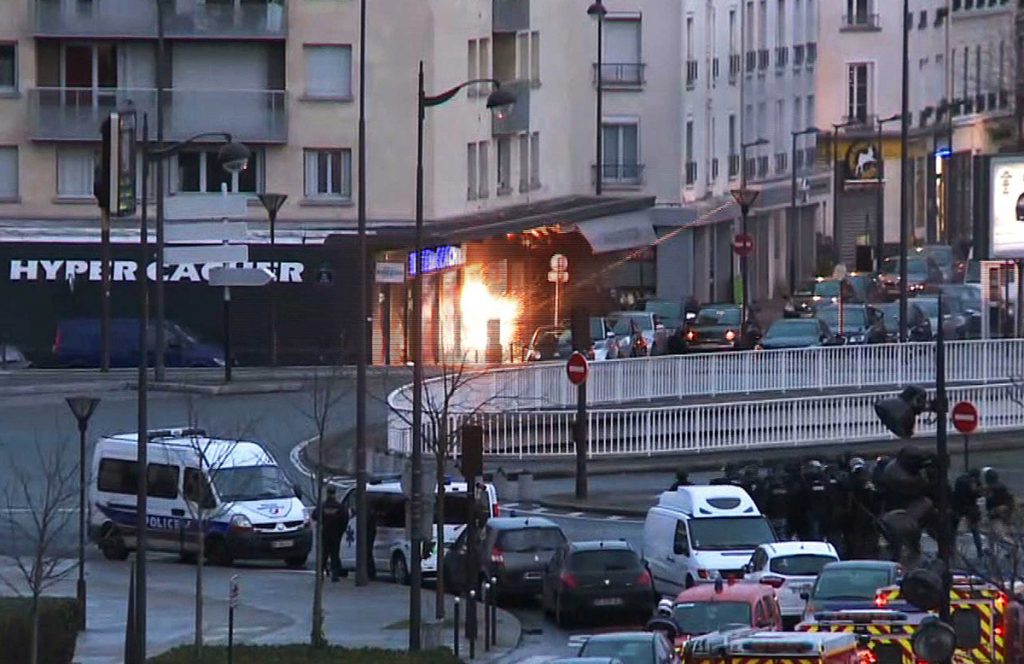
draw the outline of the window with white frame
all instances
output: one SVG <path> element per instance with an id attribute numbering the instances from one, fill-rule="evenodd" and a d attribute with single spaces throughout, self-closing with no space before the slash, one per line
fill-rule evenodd
<path id="1" fill-rule="evenodd" d="M 19 194 L 19 183 L 18 150 L 17 146 L 0 146 L 0 200 L 12 200 L 17 198 Z"/>
<path id="2" fill-rule="evenodd" d="M 519 192 L 527 192 L 529 189 L 529 150 L 530 136 L 526 132 L 518 136 L 518 153 L 519 175 Z"/>
<path id="3" fill-rule="evenodd" d="M 604 83 L 638 84 L 642 82 L 641 49 L 641 20 L 638 14 L 628 16 L 608 16 L 604 22 L 604 45 L 602 79 Z"/>
<path id="4" fill-rule="evenodd" d="M 478 47 L 478 41 L 475 39 L 470 39 L 467 43 L 467 76 L 466 80 L 473 80 L 479 78 L 478 69 L 479 64 Z"/>
<path id="5" fill-rule="evenodd" d="M 478 171 L 477 160 L 477 144 L 475 142 L 467 144 L 467 200 L 475 200 L 477 197 L 477 175 Z"/>
<path id="6" fill-rule="evenodd" d="M 0 92 L 13 92 L 18 89 L 17 70 L 16 44 L 10 43 L 2 43 L 0 46 Z"/>
<path id="7" fill-rule="evenodd" d="M 539 188 L 541 184 L 540 173 L 540 137 L 539 132 L 532 132 L 530 139 L 530 186 L 532 189 Z"/>
<path id="8" fill-rule="evenodd" d="M 641 176 L 641 167 L 639 157 L 638 125 L 636 121 L 604 121 L 602 128 L 602 152 L 601 175 L 603 182 L 613 182 L 634 183 L 639 181 Z"/>
<path id="9" fill-rule="evenodd" d="M 787 45 L 786 36 L 786 23 L 785 19 L 786 13 L 786 0 L 777 0 L 776 15 L 776 47 L 783 47 Z"/>
<path id="10" fill-rule="evenodd" d="M 805 125 L 803 123 L 803 111 L 802 98 L 798 96 L 794 99 L 793 106 L 792 131 L 803 131 L 806 127 L 811 125 L 813 123 L 809 122 Z"/>
<path id="11" fill-rule="evenodd" d="M 531 33 L 530 48 L 530 79 L 533 85 L 540 85 L 540 34 L 538 30 Z"/>
<path id="12" fill-rule="evenodd" d="M 93 196 L 94 169 L 98 159 L 97 149 L 89 147 L 57 147 L 57 197 L 62 198 L 87 198 Z"/>
<path id="13" fill-rule="evenodd" d="M 520 80 L 530 80 L 530 55 L 529 50 L 530 36 L 529 32 L 521 32 L 517 34 L 516 44 L 517 66 L 517 74 L 516 78 Z"/>
<path id="14" fill-rule="evenodd" d="M 871 114 L 871 101 L 870 97 L 871 73 L 871 63 L 851 63 L 847 65 L 848 71 L 847 102 L 847 121 L 866 122 Z"/>
<path id="15" fill-rule="evenodd" d="M 504 136 L 498 138 L 496 143 L 497 155 L 497 168 L 496 177 L 497 193 L 499 196 L 511 193 L 511 168 L 512 164 L 511 151 L 512 145 L 510 137 Z"/>
<path id="16" fill-rule="evenodd" d="M 490 57 L 490 39 L 481 37 L 478 41 L 478 59 L 477 76 L 480 78 L 486 78 L 491 76 Z M 478 95 L 488 95 L 488 88 L 487 84 L 479 84 L 476 91 Z"/>
<path id="17" fill-rule="evenodd" d="M 304 150 L 305 172 L 305 196 L 309 199 L 324 199 L 347 200 L 351 199 L 352 172 L 351 155 L 351 149 L 333 149 L 308 149 Z"/>
<path id="18" fill-rule="evenodd" d="M 478 186 L 479 184 L 478 195 L 479 198 L 487 198 L 489 195 L 488 181 L 489 183 L 489 143 L 485 141 L 481 141 L 478 145 L 477 155 L 478 159 Z"/>
<path id="19" fill-rule="evenodd" d="M 351 45 L 305 45 L 304 49 L 306 65 L 306 96 L 313 98 L 332 99 L 352 99 L 352 50 Z"/>
<path id="20" fill-rule="evenodd" d="M 231 193 L 256 193 L 262 190 L 263 154 L 262 150 L 254 149 L 246 169 L 238 173 L 229 173 L 219 164 L 218 149 L 184 150 L 175 155 L 172 166 L 172 172 L 176 177 L 170 189 L 180 193 L 213 193 L 222 192 L 224 185 Z"/>

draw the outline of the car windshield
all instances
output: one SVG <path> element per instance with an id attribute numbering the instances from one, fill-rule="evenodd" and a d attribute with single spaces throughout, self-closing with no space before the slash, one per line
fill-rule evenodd
<path id="1" fill-rule="evenodd" d="M 639 571 L 643 568 L 639 557 L 635 552 L 627 550 L 594 550 L 592 551 L 579 551 L 573 554 L 571 558 L 570 568 L 575 572 L 584 573 L 600 573 L 622 571 Z"/>
<path id="2" fill-rule="evenodd" d="M 603 639 L 591 639 L 586 642 L 579 652 L 579 657 L 589 657 L 598 658 L 602 657 L 613 658 L 624 664 L 654 664 L 654 650 L 651 636 L 645 634 L 629 638 Z"/>
<path id="3" fill-rule="evenodd" d="M 682 632 L 689 635 L 698 635 L 720 630 L 731 625 L 741 625 L 750 626 L 752 622 L 752 614 L 751 607 L 748 603 L 740 602 L 714 602 L 688 602 L 676 604 L 672 616 Z"/>
<path id="4" fill-rule="evenodd" d="M 696 324 L 709 326 L 716 325 L 739 325 L 741 317 L 741 311 L 737 308 L 704 308 L 699 311 Z"/>
<path id="5" fill-rule="evenodd" d="M 813 320 L 779 320 L 770 327 L 765 339 L 800 337 L 813 338 L 817 338 L 819 331 L 819 327 L 817 322 Z"/>
<path id="6" fill-rule="evenodd" d="M 857 328 L 861 328 L 866 326 L 866 315 L 864 307 L 843 307 L 843 324 L 846 329 Z M 839 324 L 840 312 L 839 307 L 830 307 L 826 308 L 818 308 L 817 317 L 827 323 L 832 329 L 839 329 Z"/>
<path id="7" fill-rule="evenodd" d="M 609 321 L 616 335 L 630 335 L 633 328 L 646 331 L 653 330 L 653 324 L 650 314 L 617 314 L 609 317 Z"/>
<path id="8" fill-rule="evenodd" d="M 813 594 L 814 599 L 823 600 L 854 599 L 873 600 L 876 595 L 877 589 L 891 584 L 889 571 L 885 569 L 875 569 L 862 567 L 846 568 L 841 567 L 823 570 L 819 575 Z"/>
<path id="9" fill-rule="evenodd" d="M 814 290 L 814 294 L 821 297 L 839 297 L 839 282 L 835 280 L 825 280 L 817 283 Z"/>
<path id="10" fill-rule="evenodd" d="M 837 561 L 835 557 L 826 555 L 804 554 L 778 556 L 770 561 L 769 568 L 771 572 L 788 576 L 816 576 L 826 564 Z"/>
<path id="11" fill-rule="evenodd" d="M 264 465 L 224 468 L 212 472 L 213 483 L 222 501 L 227 502 L 284 498 L 294 497 L 296 491 L 279 466 Z"/>
<path id="12" fill-rule="evenodd" d="M 508 553 L 528 553 L 540 551 L 548 551 L 557 549 L 565 545 L 565 539 L 560 530 L 553 528 L 538 528 L 535 527 L 504 531 L 497 540 L 497 547 Z"/>
<path id="13" fill-rule="evenodd" d="M 689 520 L 690 538 L 694 548 L 700 550 L 724 550 L 753 549 L 762 544 L 775 542 L 776 539 L 767 521 L 762 517 L 714 517 Z"/>

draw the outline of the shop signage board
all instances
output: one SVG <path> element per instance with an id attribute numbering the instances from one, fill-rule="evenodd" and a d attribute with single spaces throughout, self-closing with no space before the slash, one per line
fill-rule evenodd
<path id="1" fill-rule="evenodd" d="M 422 265 L 424 274 L 428 274 L 462 266 L 465 262 L 465 254 L 461 245 L 443 245 L 426 249 L 420 251 Z M 409 276 L 416 276 L 416 252 L 410 252 L 408 256 Z"/>
<path id="2" fill-rule="evenodd" d="M 991 173 L 991 258 L 1024 258 L 1024 154 L 991 157 L 990 163 Z"/>
<path id="3" fill-rule="evenodd" d="M 377 262 L 375 265 L 375 282 L 379 284 L 401 284 L 405 282 L 406 276 L 405 264 L 400 262 Z"/>

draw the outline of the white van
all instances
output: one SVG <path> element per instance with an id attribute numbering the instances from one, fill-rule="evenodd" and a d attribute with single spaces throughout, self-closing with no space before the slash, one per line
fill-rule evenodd
<path id="1" fill-rule="evenodd" d="M 376 524 L 376 536 L 373 543 L 373 559 L 377 573 L 390 574 L 397 583 L 408 584 L 411 547 L 405 524 L 409 500 L 403 493 L 400 481 L 392 480 L 367 483 L 367 502 Z M 464 529 L 469 511 L 469 503 L 466 482 L 445 481 L 445 546 L 450 547 Z M 356 569 L 356 534 L 357 523 L 355 498 L 355 488 L 350 488 L 343 498 L 343 507 L 349 515 L 347 528 L 341 544 L 341 562 L 343 573 Z M 485 483 L 479 494 L 480 510 L 490 517 L 498 515 L 497 493 L 493 485 Z M 420 560 L 423 578 L 435 577 L 437 572 L 437 548 L 436 527 L 433 527 L 429 548 L 429 555 Z"/>
<path id="2" fill-rule="evenodd" d="M 745 490 L 732 485 L 711 485 L 707 486 L 683 486 L 674 491 L 662 492 L 657 505 L 648 510 L 643 531 L 643 555 L 651 570 L 657 592 L 673 596 L 698 583 L 712 581 L 717 575 L 742 577 L 745 567 L 757 545 L 778 541 L 774 531 Z"/>
<path id="3" fill-rule="evenodd" d="M 293 567 L 304 566 L 311 547 L 312 530 L 297 488 L 291 484 L 271 454 L 259 443 L 211 438 L 202 430 L 181 428 L 148 432 L 147 461 L 147 550 L 176 553 L 185 558 L 194 558 L 198 551 L 198 516 L 203 515 L 206 558 L 216 564 L 229 564 L 236 559 L 278 559 Z M 136 545 L 136 496 L 138 436 L 133 432 L 101 437 L 94 448 L 90 489 L 89 535 L 108 559 L 124 560 Z"/>

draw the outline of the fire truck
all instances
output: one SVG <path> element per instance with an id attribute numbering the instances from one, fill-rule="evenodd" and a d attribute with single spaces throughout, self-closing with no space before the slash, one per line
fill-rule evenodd
<path id="1" fill-rule="evenodd" d="M 954 576 L 950 594 L 951 623 L 956 634 L 957 646 L 953 658 L 955 664 L 1024 664 L 1024 609 L 996 587 L 974 577 Z M 812 619 L 797 626 L 797 630 L 811 632 L 851 633 L 859 636 L 866 642 L 870 655 L 865 661 L 875 664 L 913 664 L 917 662 L 912 647 L 913 636 L 918 626 L 933 613 L 887 609 L 902 595 L 898 586 L 880 588 L 876 595 L 876 609 L 835 611 L 818 613 Z"/>
<path id="2" fill-rule="evenodd" d="M 861 664 L 857 639 L 854 635 L 842 633 L 799 633 L 766 631 L 748 628 L 717 632 L 692 639 L 684 646 L 683 664 Z"/>

